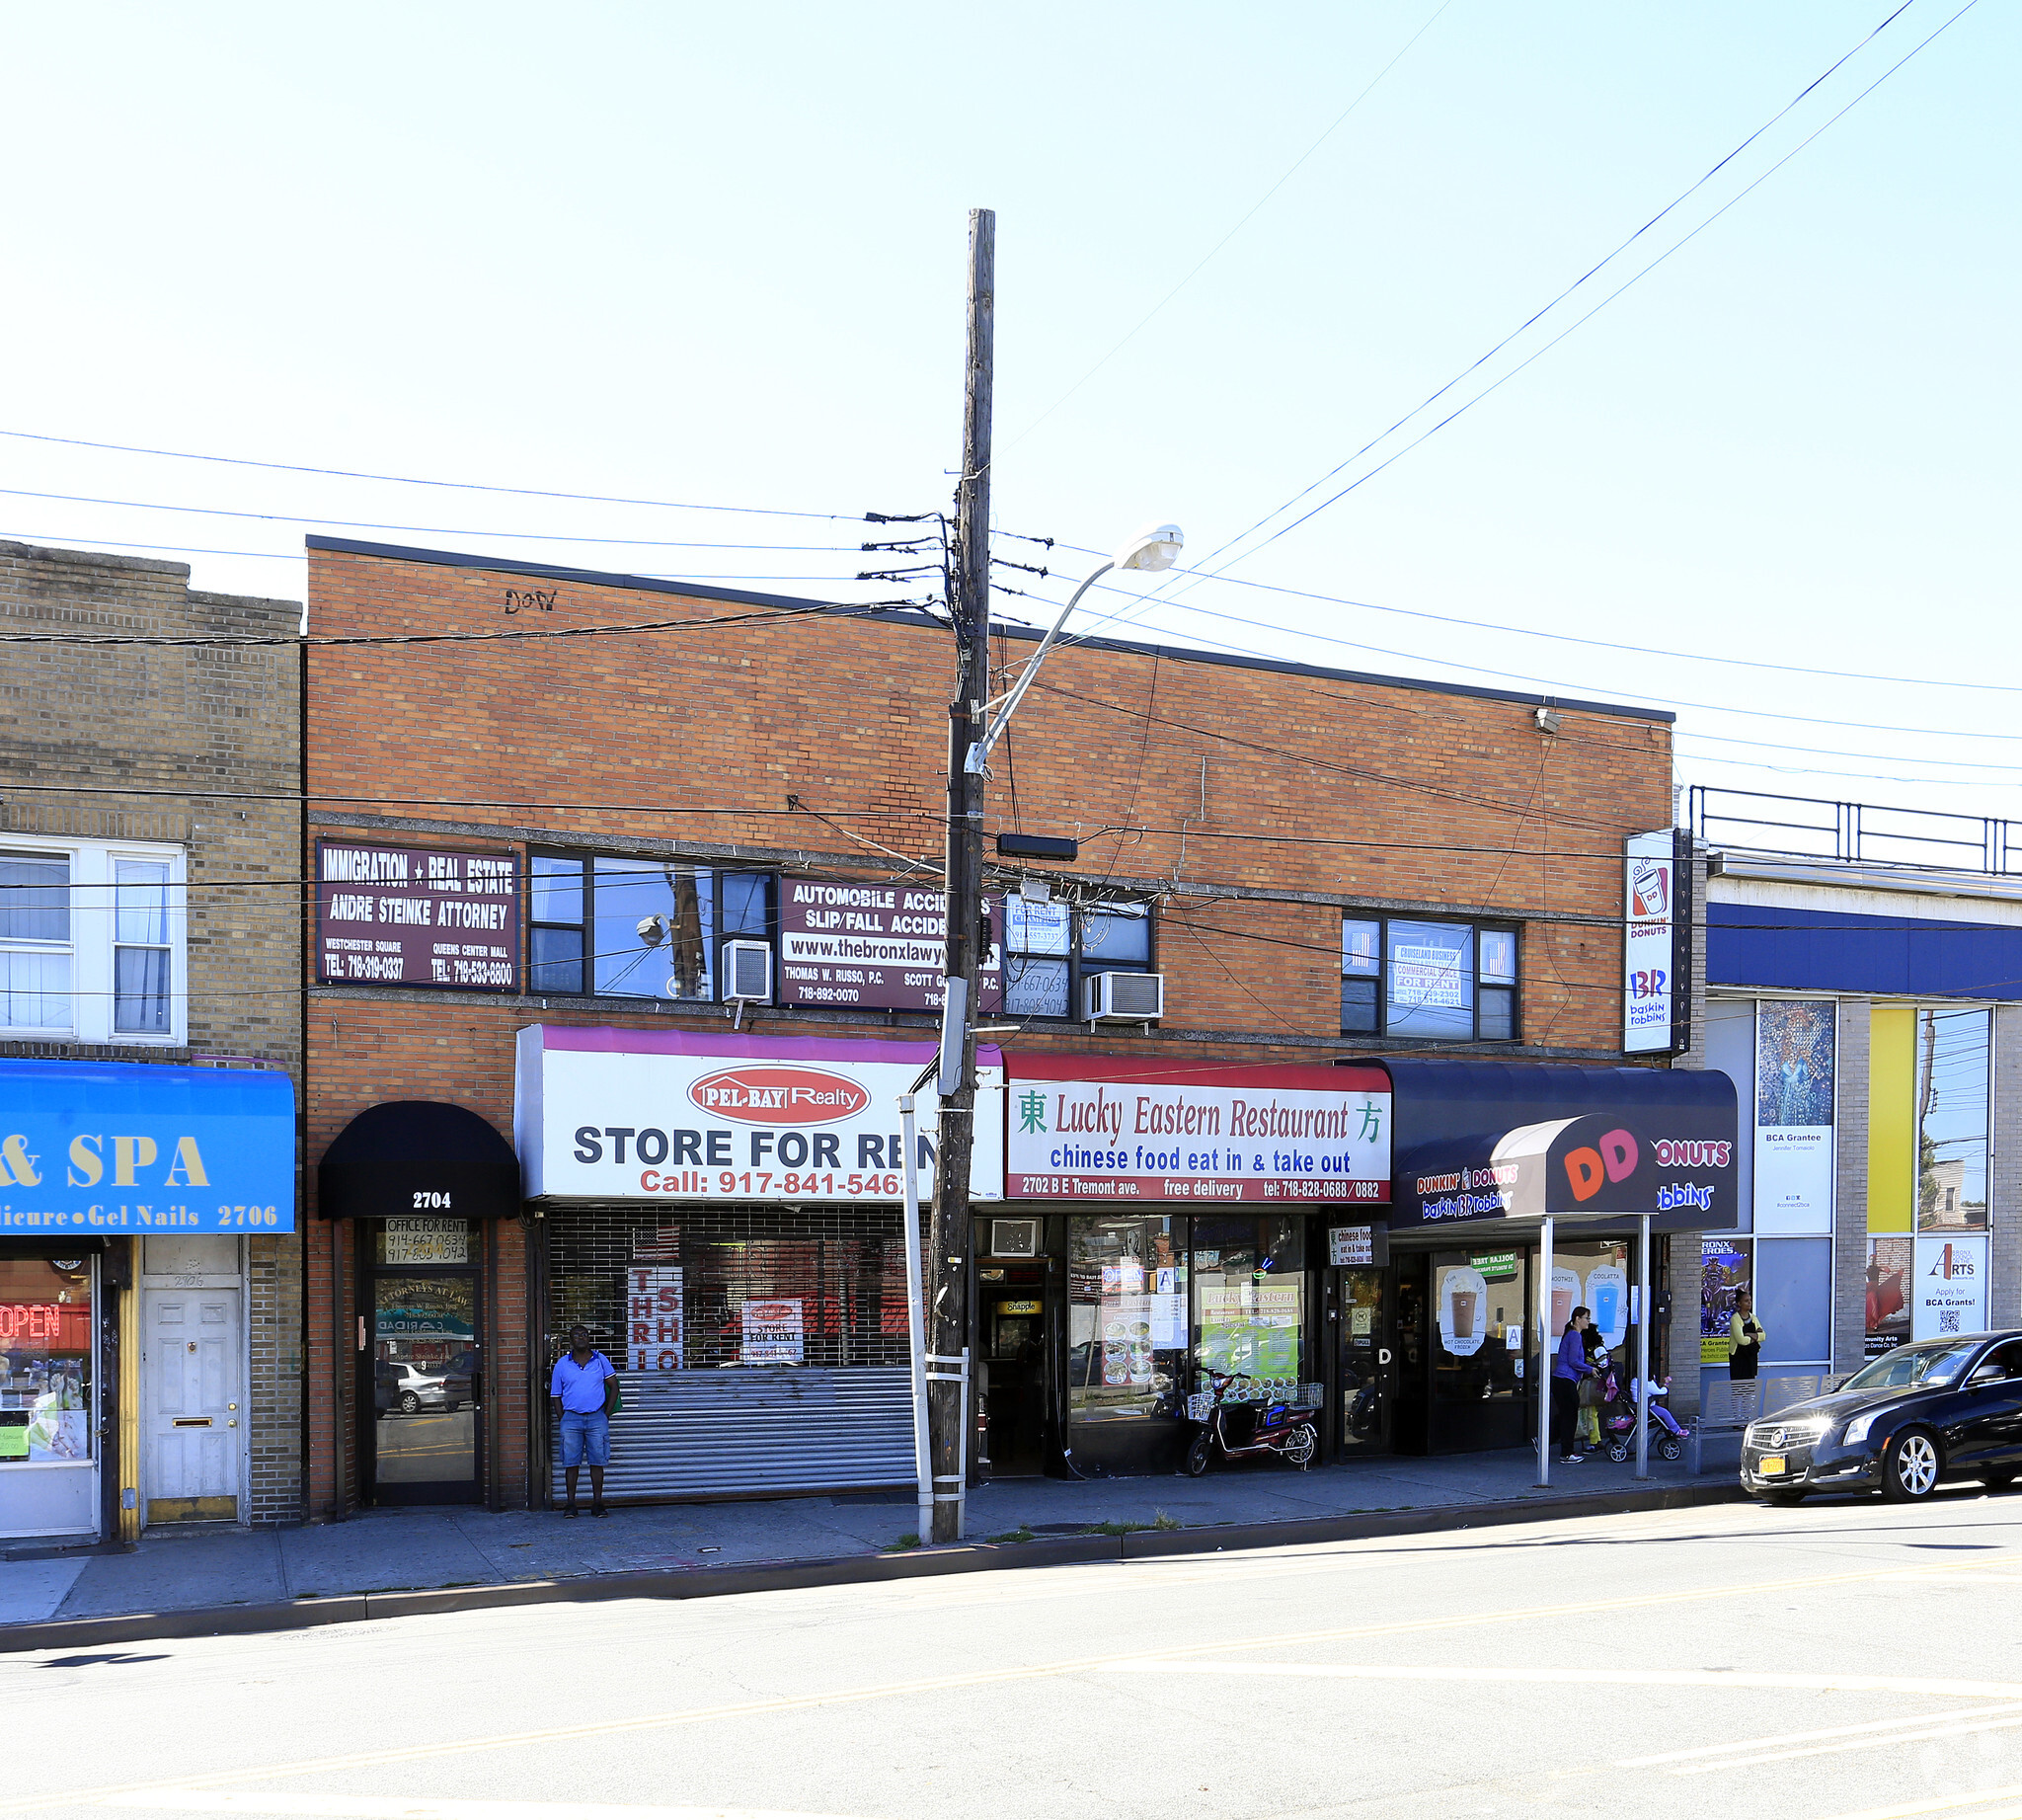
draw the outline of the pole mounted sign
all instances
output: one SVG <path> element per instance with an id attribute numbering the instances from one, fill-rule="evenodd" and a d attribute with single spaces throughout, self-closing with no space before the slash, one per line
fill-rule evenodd
<path id="1" fill-rule="evenodd" d="M 1623 1049 L 1628 1054 L 1673 1053 L 1688 1043 L 1691 939 L 1690 859 L 1678 831 L 1668 829 L 1631 836 L 1626 840 L 1623 962 Z"/>

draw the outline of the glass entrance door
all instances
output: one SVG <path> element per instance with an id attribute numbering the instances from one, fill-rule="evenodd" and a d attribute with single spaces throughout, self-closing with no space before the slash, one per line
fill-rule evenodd
<path id="1" fill-rule="evenodd" d="M 1341 1268 L 1336 1272 L 1340 1338 L 1340 1411 L 1339 1452 L 1345 1456 L 1391 1452 L 1391 1427 L 1397 1373 L 1384 1297 L 1385 1271 L 1371 1268 Z"/>
<path id="2" fill-rule="evenodd" d="M 992 1270 L 979 1286 L 980 1350 L 984 1376 L 980 1398 L 985 1417 L 984 1458 L 992 1477 L 1039 1475 L 1046 1469 L 1048 1399 L 1047 1370 L 1046 1264 L 1042 1261 Z"/>
<path id="3" fill-rule="evenodd" d="M 475 1274 L 438 1271 L 399 1273 L 379 1269 L 371 1276 L 371 1433 L 374 1496 L 378 1504 L 471 1502 L 481 1496 L 480 1412 L 484 1395 Z"/>

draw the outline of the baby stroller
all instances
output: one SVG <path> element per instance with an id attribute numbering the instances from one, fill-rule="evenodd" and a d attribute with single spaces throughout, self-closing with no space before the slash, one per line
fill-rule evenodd
<path id="1" fill-rule="evenodd" d="M 1609 1459 L 1617 1464 L 1626 1460 L 1634 1449 L 1636 1418 L 1634 1380 L 1625 1390 L 1611 1367 L 1606 1373 L 1604 1386 L 1607 1400 L 1602 1409 L 1601 1424 Z M 1653 1385 L 1649 1391 L 1648 1420 L 1651 1451 L 1664 1461 L 1673 1464 L 1682 1457 L 1688 1432 L 1672 1415 L 1664 1401 L 1670 1386 L 1668 1379 L 1662 1385 Z"/>

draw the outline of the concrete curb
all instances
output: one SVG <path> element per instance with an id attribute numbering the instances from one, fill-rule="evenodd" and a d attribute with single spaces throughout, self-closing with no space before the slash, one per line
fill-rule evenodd
<path id="1" fill-rule="evenodd" d="M 98 1647 L 139 1641 L 265 1633 L 377 1620 L 535 1605 L 632 1599 L 675 1600 L 894 1581 L 1002 1569 L 1106 1562 L 1445 1532 L 1643 1511 L 1665 1511 L 1742 1501 L 1748 1496 L 1738 1483 L 1421 1508 L 1324 1518 L 1050 1539 L 1020 1543 L 977 1543 L 884 1554 L 702 1568 L 630 1572 L 568 1579 L 308 1598 L 285 1604 L 242 1605 L 63 1620 L 0 1626 L 0 1653 Z"/>

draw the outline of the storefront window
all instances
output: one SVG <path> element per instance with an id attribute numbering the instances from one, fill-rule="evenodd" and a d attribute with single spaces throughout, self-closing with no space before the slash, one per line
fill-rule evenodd
<path id="1" fill-rule="evenodd" d="M 1753 1294 L 1751 1240 L 1746 1237 L 1726 1236 L 1702 1238 L 1701 1314 L 1701 1364 L 1725 1367 L 1732 1354 L 1731 1324 L 1741 1294 Z"/>
<path id="2" fill-rule="evenodd" d="M 1925 1006 L 1917 1012 L 1916 1046 L 1917 1164 L 1917 1231 L 1929 1233 L 1979 1231 L 1987 1228 L 1986 1157 L 1990 1041 L 1989 1013 L 1984 1010 L 1950 1010 Z"/>
<path id="3" fill-rule="evenodd" d="M 1175 1415 L 1183 1388 L 1187 1342 L 1187 1275 L 1183 1221 L 1169 1217 L 1139 1218 L 1073 1217 L 1068 1224 L 1069 1416 L 1078 1423 Z"/>
<path id="4" fill-rule="evenodd" d="M 92 1259 L 75 1260 L 0 1259 L 0 1465 L 87 1461 L 92 1457 Z"/>
<path id="5" fill-rule="evenodd" d="M 1395 1036 L 1438 1041 L 1515 1041 L 1517 1036 L 1517 935 L 1515 927 L 1418 919 L 1348 916 L 1342 923 L 1341 1028 L 1347 1034 Z"/>
<path id="6" fill-rule="evenodd" d="M 1243 1375 L 1286 1385 L 1306 1381 L 1304 1218 L 1297 1216 L 1265 1216 L 1254 1218 L 1205 1218 L 1194 1222 L 1195 1321 L 1198 1365 L 1204 1370 Z"/>
<path id="7" fill-rule="evenodd" d="M 1529 1331 L 1530 1251 L 1508 1249 L 1435 1253 L 1433 1271 L 1435 1445 L 1442 1449 L 1520 1444 L 1527 1430 L 1526 1352 L 1536 1355 L 1536 1336 Z"/>

